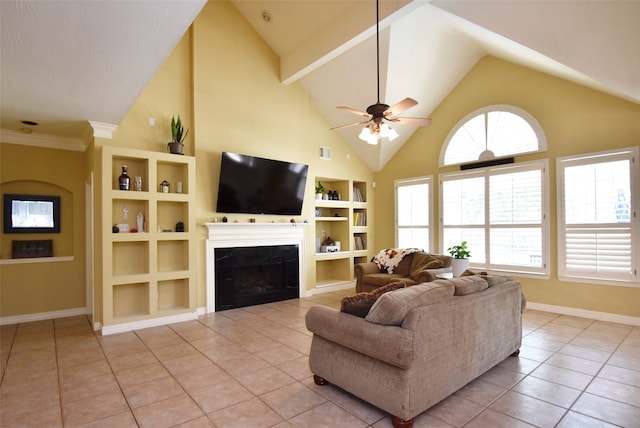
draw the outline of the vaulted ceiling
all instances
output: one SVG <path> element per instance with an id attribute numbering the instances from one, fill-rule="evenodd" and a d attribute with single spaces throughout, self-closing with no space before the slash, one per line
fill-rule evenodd
<path id="1" fill-rule="evenodd" d="M 413 117 L 427 117 L 483 55 L 491 55 L 640 103 L 640 1 L 471 1 L 380 0 L 380 102 L 392 105 L 410 96 L 420 103 L 402 114 Z M 203 0 L 150 2 L 0 1 L 0 124 L 3 140 L 19 139 L 23 119 L 39 122 L 38 134 L 84 144 L 89 121 L 118 124 L 205 4 Z M 376 13 L 374 0 L 230 0 L 280 58 L 282 84 L 301 83 L 331 127 L 358 121 L 359 117 L 335 108 L 341 104 L 361 111 L 377 101 L 376 62 Z M 336 130 L 373 170 L 379 170 L 418 128 L 408 125 L 393 125 L 401 137 L 372 146 L 358 140 L 359 126 Z"/>

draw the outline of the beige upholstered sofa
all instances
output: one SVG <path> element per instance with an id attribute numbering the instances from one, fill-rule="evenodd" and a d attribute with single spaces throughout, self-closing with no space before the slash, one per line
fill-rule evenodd
<path id="1" fill-rule="evenodd" d="M 372 262 L 356 264 L 354 268 L 356 279 L 356 292 L 367 292 L 392 282 L 402 281 L 410 285 L 436 280 L 436 274 L 447 272 L 451 272 L 451 256 L 431 254 L 421 251 L 419 251 L 414 253 L 404 256 L 399 264 L 393 268 L 393 273 L 389 273 L 387 269 L 379 267 L 376 263 Z M 437 268 L 427 268 L 428 264 L 434 260 L 442 262 Z"/>
<path id="2" fill-rule="evenodd" d="M 521 342 L 522 321 L 521 312 L 524 303 L 520 283 L 509 278 L 478 275 L 424 283 L 388 292 L 377 299 L 364 319 L 359 317 L 324 306 L 314 306 L 306 313 L 306 326 L 313 334 L 309 358 L 310 368 L 317 384 L 332 383 L 392 415 L 393 427 L 411 427 L 415 417 L 456 391 L 511 355 L 517 355 Z"/>

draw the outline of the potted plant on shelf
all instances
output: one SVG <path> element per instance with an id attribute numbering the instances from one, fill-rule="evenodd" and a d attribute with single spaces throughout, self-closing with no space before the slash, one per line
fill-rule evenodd
<path id="1" fill-rule="evenodd" d="M 320 183 L 322 182 L 317 182 L 319 183 L 315 186 L 316 200 L 322 200 L 323 196 L 323 193 L 325 190 L 324 186 Z"/>
<path id="2" fill-rule="evenodd" d="M 173 154 L 183 154 L 183 143 L 189 130 L 185 130 L 182 124 L 180 116 L 178 114 L 177 119 L 174 115 L 171 120 L 171 129 L 172 141 L 168 145 L 169 152 Z"/>
<path id="3" fill-rule="evenodd" d="M 467 241 L 462 241 L 459 245 L 455 245 L 448 248 L 447 250 L 453 258 L 452 261 L 452 272 L 454 277 L 460 276 L 464 271 L 468 269 L 469 265 L 469 258 L 471 255 L 468 249 L 467 245 Z"/>

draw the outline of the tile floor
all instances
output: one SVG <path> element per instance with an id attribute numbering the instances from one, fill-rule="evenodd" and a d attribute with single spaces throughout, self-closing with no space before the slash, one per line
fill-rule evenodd
<path id="1" fill-rule="evenodd" d="M 193 321 L 103 337 L 94 335 L 86 317 L 75 317 L 1 327 L 0 427 L 173 427 L 333 427 L 391 427 L 389 415 L 332 386 L 315 386 L 308 368 L 307 357 L 311 338 L 303 319 L 308 307 L 319 303 L 338 308 L 341 296 L 352 293 L 347 291 L 215 313 Z M 523 347 L 519 358 L 510 358 L 415 419 L 414 427 L 585 427 L 640 426 L 640 328 L 529 310 L 524 313 Z"/>

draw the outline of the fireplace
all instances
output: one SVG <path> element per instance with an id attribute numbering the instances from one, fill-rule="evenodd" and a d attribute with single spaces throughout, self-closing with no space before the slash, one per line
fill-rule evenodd
<path id="1" fill-rule="evenodd" d="M 207 312 L 217 311 L 301 297 L 306 281 L 304 254 L 304 225 L 283 223 L 206 223 L 209 232 L 206 247 L 207 295 Z"/>
<path id="2" fill-rule="evenodd" d="M 299 274 L 298 245 L 280 245 L 274 246 L 219 248 L 214 249 L 215 259 L 215 310 L 217 311 L 278 301 L 296 298 L 299 296 Z"/>

